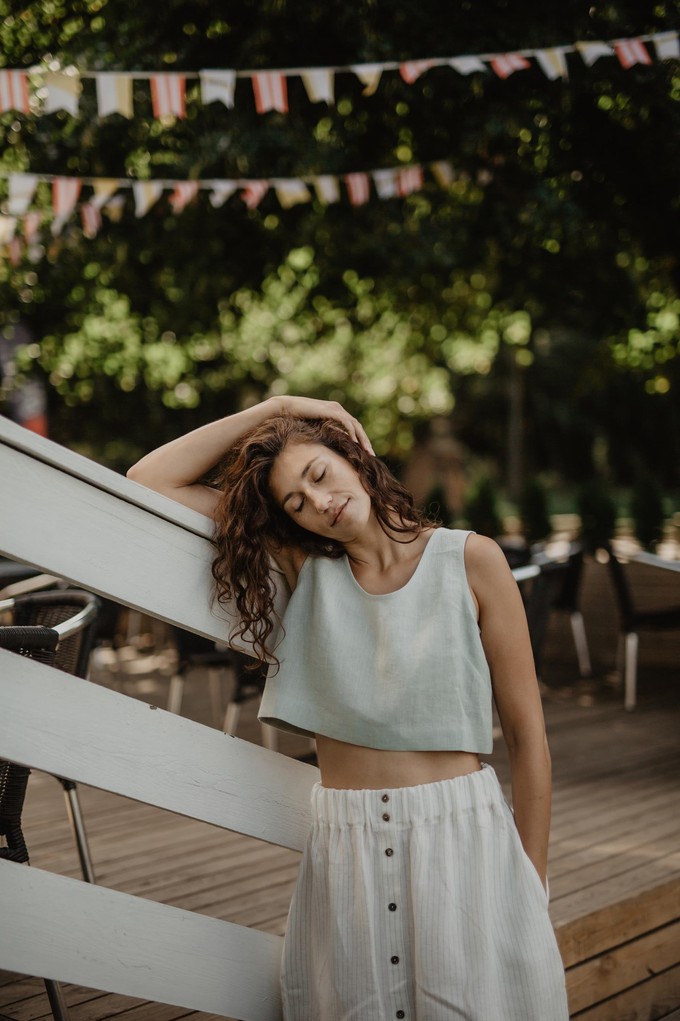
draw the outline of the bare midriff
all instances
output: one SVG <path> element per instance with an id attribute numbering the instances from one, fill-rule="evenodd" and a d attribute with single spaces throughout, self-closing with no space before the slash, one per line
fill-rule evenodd
<path id="1" fill-rule="evenodd" d="M 336 789 L 381 789 L 413 786 L 461 776 L 481 769 L 479 757 L 476 753 L 461 751 L 400 751 L 382 750 L 359 746 L 317 735 L 317 756 L 323 786 Z"/>

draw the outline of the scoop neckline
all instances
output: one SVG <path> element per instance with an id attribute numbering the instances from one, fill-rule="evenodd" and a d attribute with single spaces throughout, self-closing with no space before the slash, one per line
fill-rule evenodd
<path id="1" fill-rule="evenodd" d="M 384 593 L 370 593 L 360 585 L 353 573 L 347 553 L 343 555 L 342 559 L 349 577 L 358 590 L 366 597 L 370 599 L 382 599 L 394 596 L 402 593 L 412 585 L 419 573 L 436 534 L 443 530 L 440 526 L 433 530 L 423 550 L 419 561 L 412 575 L 400 588 Z"/>

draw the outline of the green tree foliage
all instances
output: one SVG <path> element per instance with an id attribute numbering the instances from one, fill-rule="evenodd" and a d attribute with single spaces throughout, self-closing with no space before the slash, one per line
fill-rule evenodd
<path id="1" fill-rule="evenodd" d="M 271 193 L 251 212 L 235 197 L 216 211 L 204 195 L 176 217 L 163 199 L 141 220 L 130 205 L 93 240 L 84 239 L 76 223 L 48 245 L 42 258 L 0 267 L 0 324 L 7 330 L 20 315 L 40 343 L 25 359 L 51 380 L 56 435 L 71 442 L 87 433 L 97 447 L 124 430 L 143 447 L 281 386 L 321 395 L 340 394 L 365 415 L 385 452 L 403 455 L 416 422 L 454 405 L 458 433 L 475 451 L 502 460 L 506 435 L 508 362 L 497 353 L 507 347 L 526 376 L 525 433 L 528 469 L 554 468 L 570 479 L 594 472 L 593 441 L 608 442 L 610 469 L 626 482 L 637 459 L 651 457 L 658 477 L 677 485 L 680 457 L 657 438 L 678 435 L 678 195 L 680 71 L 672 60 L 624 70 L 613 57 L 589 67 L 572 55 L 569 80 L 550 82 L 536 66 L 501 81 L 493 73 L 462 76 L 447 68 L 431 70 L 409 87 L 396 72 L 385 73 L 375 96 L 365 96 L 355 75 L 338 75 L 335 106 L 310 103 L 299 80 L 289 80 L 290 113 L 256 115 L 248 80 L 238 80 L 235 109 L 196 102 L 197 85 L 190 80 L 187 119 L 153 121 L 147 83 L 135 84 L 135 118 L 97 118 L 93 84 L 85 81 L 79 119 L 62 112 L 40 117 L 0 114 L 1 168 L 50 173 L 149 178 L 264 177 L 333 173 L 450 158 L 458 176 L 449 190 L 433 182 L 408 199 L 324 207 L 316 200 L 283 212 Z M 569 0 L 556 9 L 507 0 L 466 0 L 445 10 L 433 0 L 397 4 L 242 3 L 228 10 L 213 0 L 168 0 L 161 9 L 127 0 L 0 0 L 0 59 L 13 68 L 54 61 L 93 70 L 300 67 L 492 52 L 628 36 L 674 28 L 671 6 L 627 1 L 589 7 Z M 295 266 L 300 252 L 313 253 L 309 266 Z M 276 308 L 278 298 L 295 313 L 287 318 Z"/>

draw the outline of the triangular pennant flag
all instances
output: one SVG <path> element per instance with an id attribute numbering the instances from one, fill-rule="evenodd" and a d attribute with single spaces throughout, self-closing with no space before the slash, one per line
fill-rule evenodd
<path id="1" fill-rule="evenodd" d="M 23 246 L 22 241 L 19 235 L 15 234 L 9 242 L 8 249 L 9 262 L 15 267 L 20 264 L 23 251 Z"/>
<path id="2" fill-rule="evenodd" d="M 390 168 L 374 170 L 372 174 L 377 194 L 380 199 L 386 200 L 397 196 L 397 173 L 396 169 Z"/>
<path id="3" fill-rule="evenodd" d="M 454 182 L 454 171 L 451 163 L 447 161 L 436 161 L 430 164 L 430 169 L 438 184 L 443 188 L 449 187 Z"/>
<path id="4" fill-rule="evenodd" d="M 80 210 L 83 227 L 83 231 L 86 237 L 93 238 L 96 236 L 102 225 L 101 209 L 91 201 L 82 205 Z"/>
<path id="5" fill-rule="evenodd" d="M 463 56 L 455 58 L 451 58 L 448 62 L 451 67 L 459 73 L 463 75 L 467 75 L 476 72 L 487 72 L 487 67 L 481 59 L 475 56 Z"/>
<path id="6" fill-rule="evenodd" d="M 185 76 L 174 73 L 152 75 L 150 81 L 153 112 L 154 118 L 159 119 L 165 116 L 174 116 L 178 118 L 184 118 L 186 114 L 185 102 L 186 86 Z"/>
<path id="7" fill-rule="evenodd" d="M 236 72 L 232 70 L 216 70 L 208 69 L 199 71 L 201 94 L 201 100 L 203 104 L 208 104 L 214 101 L 221 101 L 228 109 L 233 108 L 236 80 Z"/>
<path id="8" fill-rule="evenodd" d="M 671 59 L 680 59 L 680 43 L 677 32 L 658 33 L 651 37 L 655 46 L 658 59 L 662 60 Z"/>
<path id="9" fill-rule="evenodd" d="M 26 213 L 23 220 L 23 230 L 25 239 L 28 245 L 32 245 L 37 239 L 38 232 L 42 219 L 42 212 L 35 210 Z"/>
<path id="10" fill-rule="evenodd" d="M 116 223 L 120 221 L 123 214 L 125 203 L 125 196 L 121 194 L 120 195 L 116 195 L 107 201 L 103 207 L 103 210 L 112 222 Z"/>
<path id="11" fill-rule="evenodd" d="M 315 102 L 324 101 L 330 105 L 334 104 L 334 72 L 330 69 L 309 69 L 301 72 L 301 77 L 309 98 L 311 102 Z"/>
<path id="12" fill-rule="evenodd" d="M 0 245 L 8 244 L 14 236 L 17 224 L 17 218 L 0 214 Z"/>
<path id="13" fill-rule="evenodd" d="M 248 209 L 253 209 L 257 207 L 264 197 L 268 190 L 269 186 L 269 181 L 265 180 L 253 180 L 246 183 L 245 187 L 241 191 L 240 196 Z"/>
<path id="14" fill-rule="evenodd" d="M 197 195 L 199 188 L 199 183 L 196 181 L 189 181 L 185 182 L 178 182 L 169 198 L 173 213 L 177 214 L 181 212 L 190 201 Z"/>
<path id="15" fill-rule="evenodd" d="M 370 194 L 370 183 L 368 174 L 364 172 L 357 172 L 344 175 L 344 179 L 347 189 L 351 205 L 355 206 L 359 206 L 368 202 Z"/>
<path id="16" fill-rule="evenodd" d="M 651 58 L 643 42 L 639 38 L 618 41 L 614 43 L 614 49 L 621 65 L 625 70 L 636 64 L 650 65 L 652 62 Z"/>
<path id="17" fill-rule="evenodd" d="M 78 199 L 82 186 L 82 181 L 80 178 L 58 177 L 54 179 L 52 187 L 53 210 L 57 218 L 69 216 L 73 210 Z"/>
<path id="18" fill-rule="evenodd" d="M 218 208 L 222 206 L 227 199 L 236 191 L 237 187 L 236 182 L 229 180 L 213 181 L 213 188 L 209 197 L 209 201 L 214 208 Z"/>
<path id="19" fill-rule="evenodd" d="M 108 72 L 101 72 L 96 74 L 96 88 L 98 112 L 101 118 L 117 112 L 130 120 L 133 116 L 133 96 L 132 92 L 133 82 L 132 77 Z"/>
<path id="20" fill-rule="evenodd" d="M 98 178 L 94 181 L 93 185 L 94 195 L 92 203 L 99 208 L 102 208 L 118 189 L 120 183 L 115 179 Z"/>
<path id="21" fill-rule="evenodd" d="M 529 61 L 521 55 L 517 53 L 507 53 L 490 58 L 491 66 L 498 77 L 505 79 L 515 72 L 521 70 L 528 69 L 532 66 Z"/>
<path id="22" fill-rule="evenodd" d="M 63 71 L 46 72 L 44 83 L 46 91 L 46 96 L 43 108 L 43 113 L 51 113 L 63 109 L 75 116 L 78 112 L 78 104 L 82 86 L 77 73 L 67 73 Z"/>
<path id="23" fill-rule="evenodd" d="M 400 64 L 399 69 L 402 78 L 407 84 L 412 84 L 425 72 L 432 67 L 435 61 L 430 58 L 425 60 L 417 60 L 404 62 Z"/>
<path id="24" fill-rule="evenodd" d="M 37 175 L 27 174 L 13 174 L 9 176 L 8 185 L 8 213 L 12 216 L 20 216 L 26 212 L 33 198 L 38 183 L 38 179 Z"/>
<path id="25" fill-rule="evenodd" d="M 332 204 L 339 201 L 340 197 L 340 192 L 339 183 L 337 177 L 330 175 L 323 175 L 314 178 L 313 182 L 318 200 L 323 204 Z"/>
<path id="26" fill-rule="evenodd" d="M 376 92 L 381 78 L 383 68 L 381 64 L 358 64 L 351 66 L 351 70 L 355 73 L 364 86 L 363 93 L 364 96 L 371 96 Z"/>
<path id="27" fill-rule="evenodd" d="M 400 197 L 404 197 L 416 191 L 422 190 L 423 184 L 423 172 L 421 166 L 416 165 L 411 167 L 400 169 L 397 175 L 397 189 Z"/>
<path id="28" fill-rule="evenodd" d="M 144 216 L 155 202 L 159 199 L 163 191 L 163 186 L 161 182 L 155 181 L 135 181 L 132 186 L 135 203 L 135 214 L 138 218 Z"/>
<path id="29" fill-rule="evenodd" d="M 279 179 L 272 182 L 280 205 L 285 209 L 290 208 L 297 204 L 306 202 L 311 200 L 311 196 L 306 185 L 302 180 L 296 179 Z"/>
<path id="30" fill-rule="evenodd" d="M 285 76 L 277 72 L 261 72 L 253 74 L 253 88 L 257 113 L 264 113 L 274 109 L 283 114 L 288 112 L 287 82 Z"/>
<path id="31" fill-rule="evenodd" d="M 568 77 L 568 69 L 564 50 L 560 48 L 548 48 L 550 49 L 537 50 L 534 55 L 537 62 L 548 79 L 553 80 Z"/>
<path id="32" fill-rule="evenodd" d="M 30 112 L 28 84 L 27 73 L 19 70 L 1 70 L 0 75 L 0 113 L 12 110 L 27 114 Z"/>
<path id="33" fill-rule="evenodd" d="M 611 46 L 601 41 L 593 42 L 575 42 L 575 48 L 580 54 L 585 64 L 589 67 L 602 57 L 608 56 L 612 56 L 614 52 Z"/>

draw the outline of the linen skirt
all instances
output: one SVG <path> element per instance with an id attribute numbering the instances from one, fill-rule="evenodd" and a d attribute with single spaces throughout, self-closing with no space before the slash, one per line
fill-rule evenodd
<path id="1" fill-rule="evenodd" d="M 410 787 L 379 790 L 335 790 L 316 784 L 312 793 L 312 822 L 288 919 L 282 962 L 282 996 L 285 1021 L 378 1021 L 401 1018 L 418 1021 L 568 1021 L 564 971 L 548 911 L 548 900 L 535 868 L 524 851 L 512 815 L 493 768 L 485 763 L 481 770 L 461 777 Z"/>

